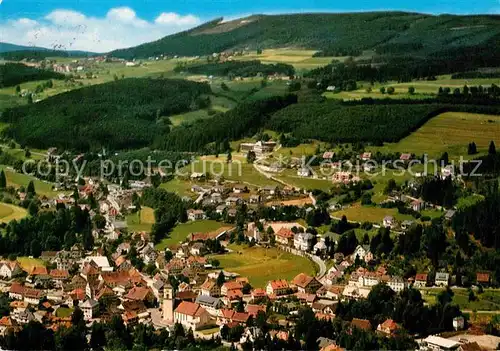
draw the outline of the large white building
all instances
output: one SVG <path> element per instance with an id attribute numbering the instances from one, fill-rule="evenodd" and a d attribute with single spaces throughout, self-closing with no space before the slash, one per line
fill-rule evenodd
<path id="1" fill-rule="evenodd" d="M 88 299 L 78 307 L 82 308 L 81 309 L 84 315 L 84 319 L 88 321 L 93 319 L 97 315 L 99 308 L 99 303 L 96 301 L 92 299 Z"/>
<path id="2" fill-rule="evenodd" d="M 308 233 L 298 233 L 294 235 L 294 247 L 299 250 L 303 251 L 307 251 L 311 249 L 312 247 L 312 241 L 314 237 L 312 234 Z"/>

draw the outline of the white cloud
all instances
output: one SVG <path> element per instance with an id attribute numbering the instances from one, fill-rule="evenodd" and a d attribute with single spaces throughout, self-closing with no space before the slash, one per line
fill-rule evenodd
<path id="1" fill-rule="evenodd" d="M 75 11 L 67 10 L 56 10 L 46 15 L 45 19 L 55 24 L 62 25 L 76 25 L 84 23 L 87 19 L 86 16 L 81 13 Z"/>
<path id="2" fill-rule="evenodd" d="M 138 17 L 135 11 L 128 7 L 117 7 L 109 10 L 105 17 L 90 17 L 80 12 L 63 9 L 54 10 L 41 19 L 22 18 L 0 22 L 0 36 L 3 41 L 24 45 L 30 45 L 69 50 L 83 50 L 97 52 L 107 52 L 115 49 L 133 46 L 158 39 L 164 36 L 193 27 L 202 21 L 197 17 L 192 15 L 182 15 L 171 12 L 163 12 L 153 21 L 148 21 Z"/>
<path id="3" fill-rule="evenodd" d="M 28 18 L 21 18 L 15 21 L 14 21 L 13 25 L 20 27 L 29 28 L 38 25 L 38 22 L 34 20 L 32 20 Z"/>
<path id="4" fill-rule="evenodd" d="M 181 16 L 177 13 L 169 12 L 168 13 L 164 12 L 165 13 L 162 13 L 156 18 L 155 23 L 165 25 L 174 25 L 178 26 L 185 25 L 194 25 L 198 23 L 199 23 L 199 19 L 196 17 L 192 15 Z"/>

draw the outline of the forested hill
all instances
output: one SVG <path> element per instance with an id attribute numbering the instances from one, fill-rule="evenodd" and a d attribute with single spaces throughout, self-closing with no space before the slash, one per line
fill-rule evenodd
<path id="1" fill-rule="evenodd" d="M 27 66 L 23 64 L 19 63 L 7 63 L 5 64 L 0 64 L 0 88 L 4 87 L 13 86 L 22 83 L 30 81 L 42 80 L 49 79 L 64 79 L 66 75 L 51 71 L 39 69 L 34 67 Z"/>
<path id="2" fill-rule="evenodd" d="M 495 38 L 500 36 L 500 16 L 488 15 L 467 16 L 447 15 L 436 16 L 423 14 L 399 12 L 372 12 L 368 13 L 267 15 L 258 15 L 226 22 L 219 19 L 190 30 L 165 37 L 157 41 L 126 49 L 117 50 L 111 53 L 113 56 L 127 58 L 156 56 L 161 54 L 190 56 L 205 55 L 232 49 L 245 49 L 293 47 L 320 50 L 329 56 L 355 55 L 364 50 L 372 49 L 381 54 L 406 54 L 410 53 L 426 55 L 438 52 L 485 45 Z"/>
<path id="3" fill-rule="evenodd" d="M 162 117 L 187 111 L 195 105 L 198 97 L 203 94 L 210 94 L 210 85 L 182 80 L 154 79 L 125 79 L 117 81 L 83 88 L 54 96 L 37 103 L 7 110 L 2 114 L 1 121 L 13 123 L 4 133 L 25 145 L 41 148 L 56 146 L 64 149 L 87 150 L 95 150 L 105 147 L 109 149 L 132 149 L 150 145 L 157 138 L 169 132 L 169 125 L 165 125 Z"/>

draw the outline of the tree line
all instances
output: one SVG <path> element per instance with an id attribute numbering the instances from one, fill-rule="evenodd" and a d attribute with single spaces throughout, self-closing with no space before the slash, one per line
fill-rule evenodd
<path id="1" fill-rule="evenodd" d="M 58 79 L 62 80 L 65 79 L 65 75 L 60 73 L 28 66 L 24 64 L 20 63 L 6 63 L 0 65 L 0 87 L 8 87 L 17 85 L 25 82 L 42 80 L 53 79 Z"/>
<path id="2" fill-rule="evenodd" d="M 188 72 L 194 74 L 199 74 L 219 76 L 242 77 L 254 77 L 258 75 L 268 76 L 276 74 L 281 75 L 292 76 L 296 73 L 294 67 L 288 64 L 281 63 L 271 64 L 264 64 L 257 60 L 250 61 L 228 61 L 220 63 L 190 64 L 181 64 L 175 67 L 174 72 Z"/>
<path id="3" fill-rule="evenodd" d="M 319 103 L 305 103 L 291 105 L 275 113 L 266 123 L 266 128 L 284 133 L 290 133 L 291 138 L 301 141 L 313 139 L 330 142 L 371 142 L 377 144 L 384 142 L 395 142 L 405 137 L 420 127 L 431 118 L 448 111 L 500 114 L 500 109 L 496 106 L 482 106 L 440 103 L 434 100 L 435 103 L 428 103 L 402 102 L 395 101 L 385 104 L 379 101 L 368 100 L 359 102 L 341 103 L 334 101 L 330 101 Z"/>

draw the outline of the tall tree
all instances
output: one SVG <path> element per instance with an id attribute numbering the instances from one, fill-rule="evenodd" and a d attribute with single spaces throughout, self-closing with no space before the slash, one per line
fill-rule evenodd
<path id="1" fill-rule="evenodd" d="M 7 187 L 7 183 L 6 176 L 4 171 L 3 169 L 0 173 L 0 188 L 2 188 L 2 189 Z"/>
<path id="2" fill-rule="evenodd" d="M 35 187 L 33 181 L 30 181 L 26 189 L 26 193 L 29 195 L 34 195 L 36 194 Z"/>
<path id="3" fill-rule="evenodd" d="M 496 147 L 494 141 L 491 141 L 489 145 L 488 154 L 491 155 L 495 155 L 496 153 Z"/>

